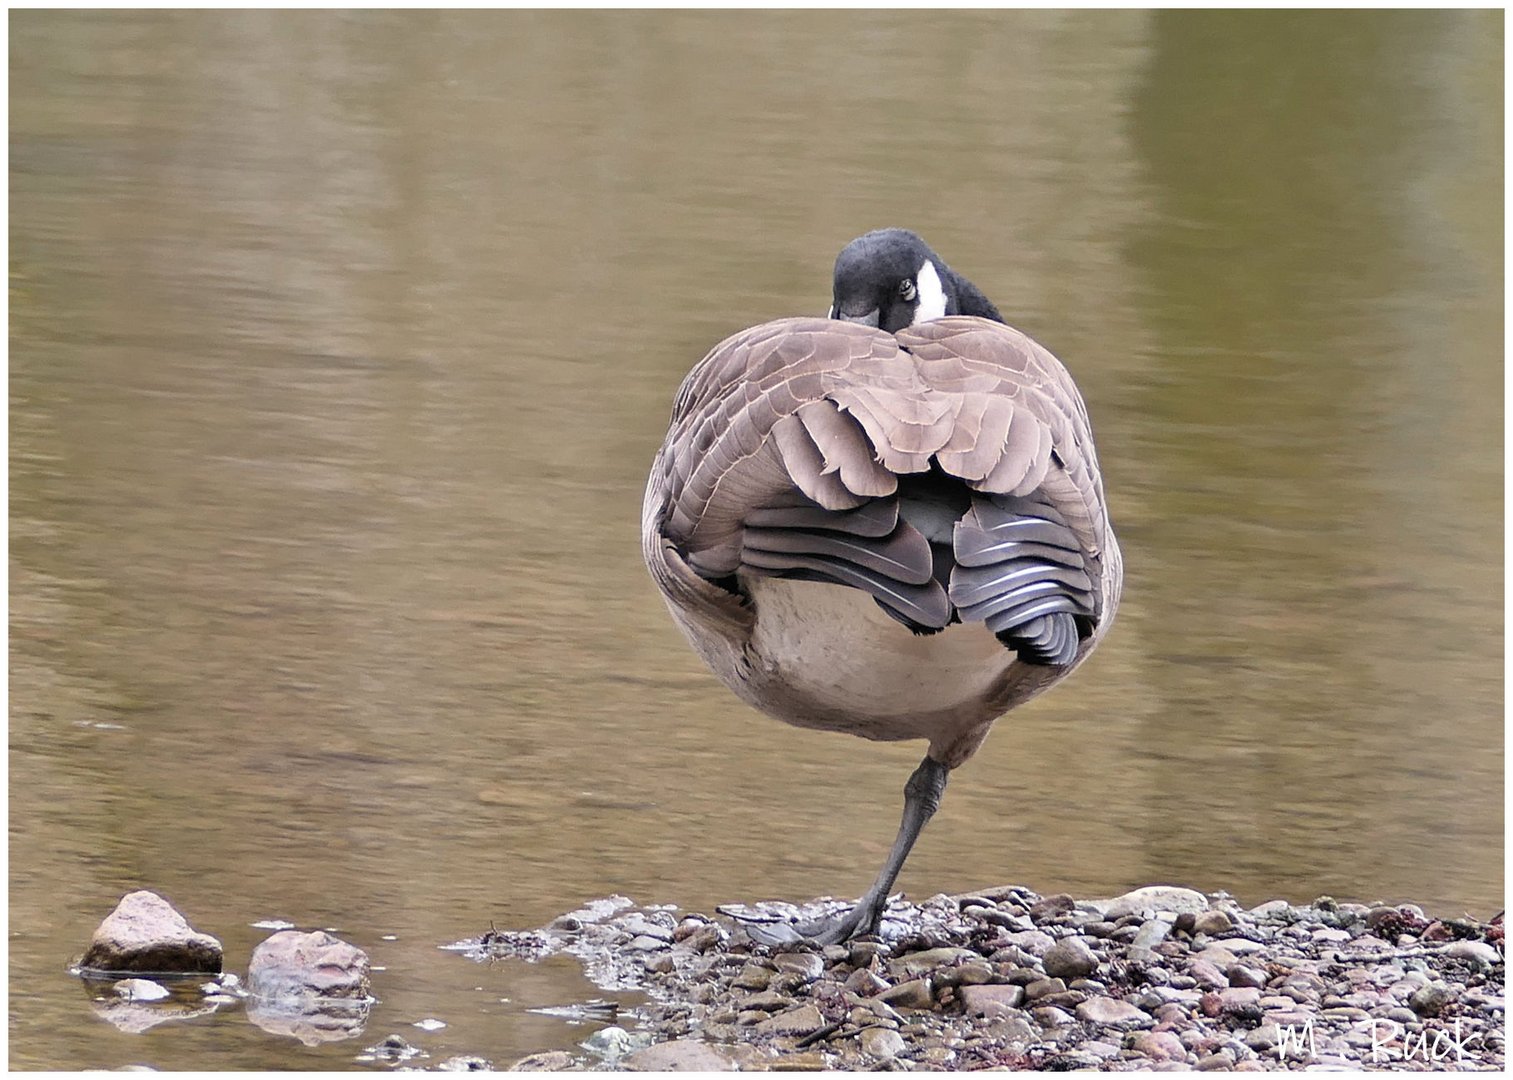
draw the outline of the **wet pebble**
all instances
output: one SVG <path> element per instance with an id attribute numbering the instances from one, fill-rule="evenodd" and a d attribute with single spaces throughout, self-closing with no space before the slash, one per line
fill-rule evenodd
<path id="1" fill-rule="evenodd" d="M 159 983 L 143 978 L 132 978 L 115 982 L 111 990 L 118 996 L 130 1001 L 143 1003 L 161 1001 L 172 996 L 169 990 Z"/>

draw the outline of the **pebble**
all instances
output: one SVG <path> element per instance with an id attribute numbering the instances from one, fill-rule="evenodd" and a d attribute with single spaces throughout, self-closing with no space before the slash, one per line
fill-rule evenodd
<path id="1" fill-rule="evenodd" d="M 1058 915 L 1070 912 L 1076 907 L 1076 902 L 1073 897 L 1068 894 L 1055 894 L 1038 901 L 1031 906 L 1028 913 L 1030 918 L 1037 923 L 1048 920 Z"/>
<path id="2" fill-rule="evenodd" d="M 826 1019 L 815 1004 L 807 1004 L 770 1017 L 757 1025 L 757 1030 L 767 1034 L 807 1035 L 826 1026 Z"/>
<path id="3" fill-rule="evenodd" d="M 1455 997 L 1454 993 L 1442 984 L 1430 984 L 1415 991 L 1409 998 L 1407 1003 L 1409 1008 L 1419 1016 L 1437 1017 Z"/>
<path id="4" fill-rule="evenodd" d="M 1020 949 L 1034 957 L 1041 957 L 1056 944 L 1055 939 L 1049 934 L 1041 930 L 1032 929 L 1006 935 L 1003 939 L 1007 944 Z"/>
<path id="5" fill-rule="evenodd" d="M 1486 966 L 1491 966 L 1503 962 L 1502 954 L 1493 946 L 1484 942 L 1472 941 L 1457 941 L 1445 948 L 1443 954 L 1448 957 L 1475 961 Z"/>
<path id="6" fill-rule="evenodd" d="M 1192 932 L 1209 936 L 1227 932 L 1233 929 L 1233 921 L 1227 912 L 1217 909 L 1213 909 L 1196 914 Z"/>
<path id="7" fill-rule="evenodd" d="M 927 950 L 891 960 L 888 964 L 889 973 L 906 977 L 919 976 L 965 959 L 977 959 L 979 954 L 968 948 L 946 947 Z"/>
<path id="8" fill-rule="evenodd" d="M 520 1059 L 510 1066 L 508 1071 L 559 1071 L 575 1069 L 578 1065 L 572 1054 L 562 1050 L 553 1050 L 529 1055 Z M 458 1062 L 446 1071 L 476 1071 L 462 1062 L 481 1059 L 469 1059 L 455 1058 L 443 1063 L 442 1068 L 454 1062 Z"/>
<path id="9" fill-rule="evenodd" d="M 872 1057 L 882 1059 L 892 1059 L 903 1052 L 907 1045 L 902 1037 L 896 1031 L 882 1027 L 873 1027 L 862 1031 L 860 1038 L 860 1045 L 863 1052 Z"/>
<path id="10" fill-rule="evenodd" d="M 896 1008 L 921 1009 L 932 1009 L 934 1002 L 929 978 L 908 980 L 877 995 L 877 999 Z"/>
<path id="11" fill-rule="evenodd" d="M 1235 987 L 1261 988 L 1267 985 L 1267 977 L 1266 973 L 1258 969 L 1237 963 L 1229 969 L 1228 978 L 1230 986 Z"/>
<path id="12" fill-rule="evenodd" d="M 133 1002 L 157 1002 L 168 998 L 172 995 L 169 990 L 159 983 L 143 978 L 132 978 L 118 981 L 113 984 L 112 991 L 118 996 Z"/>
<path id="13" fill-rule="evenodd" d="M 878 975 L 866 968 L 858 968 L 849 975 L 844 984 L 845 988 L 862 997 L 871 997 L 889 988 L 889 983 Z"/>
<path id="14" fill-rule="evenodd" d="M 756 963 L 747 963 L 738 974 L 732 984 L 737 988 L 756 991 L 766 990 L 775 972 Z"/>
<path id="15" fill-rule="evenodd" d="M 779 971 L 792 975 L 806 983 L 818 980 L 824 972 L 824 960 L 820 955 L 812 953 L 792 953 L 779 955 L 774 961 Z"/>
<path id="16" fill-rule="evenodd" d="M 1191 962 L 1188 969 L 1191 976 L 1195 981 L 1196 985 L 1209 989 L 1219 989 L 1229 986 L 1228 978 L 1217 965 L 1206 959 L 1198 958 Z"/>
<path id="17" fill-rule="evenodd" d="M 1029 983 L 1025 988 L 1025 995 L 1027 999 L 1034 1000 L 1053 995 L 1065 993 L 1067 989 L 1064 981 L 1060 978 L 1042 978 Z"/>
<path id="18" fill-rule="evenodd" d="M 1132 1043 L 1132 1049 L 1149 1058 L 1160 1061 L 1180 1061 L 1186 1059 L 1187 1049 L 1178 1037 L 1169 1031 L 1150 1031 L 1137 1034 Z"/>
<path id="19" fill-rule="evenodd" d="M 1146 1012 L 1124 1001 L 1108 997 L 1093 997 L 1076 1006 L 1076 1014 L 1079 1019 L 1092 1023 L 1113 1024 L 1148 1022 L 1152 1019 Z"/>
<path id="20" fill-rule="evenodd" d="M 1243 1005 L 1258 1004 L 1261 996 L 1260 989 L 1252 986 L 1242 986 L 1223 989 L 1219 993 L 1220 1003 L 1224 1010 L 1231 1011 Z"/>
<path id="21" fill-rule="evenodd" d="M 1175 915 L 1187 912 L 1196 913 L 1209 909 L 1209 902 L 1204 894 L 1188 888 L 1158 885 L 1136 889 L 1111 900 L 1104 902 L 1100 913 L 1104 919 L 1116 920 L 1121 917 L 1134 914 L 1165 912 Z"/>
<path id="22" fill-rule="evenodd" d="M 1042 961 L 1045 972 L 1048 976 L 1066 979 L 1072 979 L 1092 975 L 1098 970 L 1098 960 L 1084 939 L 1079 936 L 1072 936 L 1061 939 L 1045 950 Z"/>
<path id="23" fill-rule="evenodd" d="M 966 1016 L 986 1016 L 1001 1015 L 1016 1010 L 1024 1003 L 1026 996 L 1024 987 L 1009 984 L 963 986 L 958 994 Z"/>

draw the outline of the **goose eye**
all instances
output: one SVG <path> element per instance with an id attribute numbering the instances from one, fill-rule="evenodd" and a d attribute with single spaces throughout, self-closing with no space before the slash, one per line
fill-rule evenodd
<path id="1" fill-rule="evenodd" d="M 916 286 L 913 280 L 909 279 L 905 279 L 900 283 L 899 290 L 901 298 L 905 301 L 913 301 L 917 294 Z"/>

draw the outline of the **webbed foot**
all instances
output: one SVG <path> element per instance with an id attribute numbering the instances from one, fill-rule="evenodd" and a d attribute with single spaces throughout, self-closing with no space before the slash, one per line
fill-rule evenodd
<path id="1" fill-rule="evenodd" d="M 875 933 L 880 923 L 883 905 L 870 902 L 868 897 L 850 909 L 811 919 L 763 919 L 732 911 L 721 911 L 737 919 L 750 937 L 760 944 L 776 947 L 806 942 L 817 945 L 839 944 L 858 936 Z"/>

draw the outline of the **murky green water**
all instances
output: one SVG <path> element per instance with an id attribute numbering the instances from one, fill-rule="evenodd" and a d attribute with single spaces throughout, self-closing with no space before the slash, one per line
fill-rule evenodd
<path id="1" fill-rule="evenodd" d="M 10 689 L 10 1063 L 17 1067 L 339 1067 L 392 1030 L 432 1051 L 511 1059 L 588 1033 L 523 1010 L 593 996 L 571 963 L 481 969 L 435 947 L 488 926 L 528 926 L 608 891 L 700 908 L 724 900 L 860 892 L 892 838 L 903 782 L 921 751 L 790 729 L 749 711 L 704 672 L 672 626 L 638 560 L 640 489 L 679 378 L 721 336 L 764 318 L 825 310 L 830 260 L 847 239 L 876 225 L 910 225 L 1071 366 L 1090 406 L 1129 575 L 1116 630 L 1075 680 L 1006 720 L 953 786 L 900 883 L 914 895 L 1017 880 L 1043 892 L 1106 894 L 1159 879 L 1263 898 L 1404 899 L 1488 916 L 1503 902 L 1502 13 L 944 14 L 18 13 L 11 16 Z M 162 890 L 243 969 L 261 918 L 337 928 L 373 954 L 380 1003 L 363 1038 L 309 1049 L 230 1016 L 124 1034 L 97 1019 L 64 967 L 122 891 Z"/>

